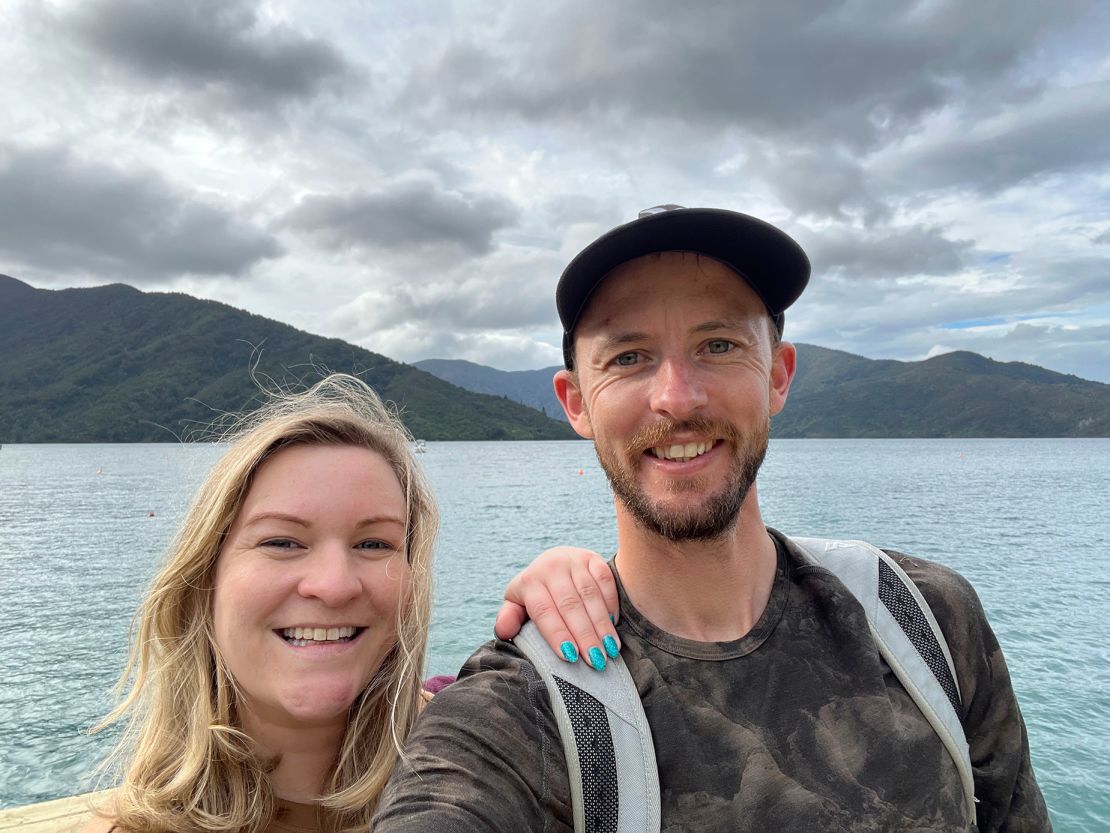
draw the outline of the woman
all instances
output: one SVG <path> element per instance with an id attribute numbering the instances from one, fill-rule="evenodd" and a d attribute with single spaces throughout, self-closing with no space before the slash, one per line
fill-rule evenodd
<path id="1" fill-rule="evenodd" d="M 129 662 L 120 684 L 128 693 L 97 730 L 121 721 L 125 732 L 112 757 L 120 784 L 93 830 L 154 831 L 366 830 L 382 789 L 422 702 L 421 681 L 431 603 L 431 558 L 438 517 L 427 483 L 415 462 L 407 433 L 370 388 L 353 377 L 333 374 L 302 394 L 281 398 L 245 419 L 235 432 L 231 446 L 201 486 L 179 534 L 138 613 Z M 555 588 L 565 588 L 573 570 L 565 559 L 548 562 Z M 567 614 L 581 628 L 583 608 Z M 534 598 L 543 580 L 526 582 Z M 567 635 L 560 620 L 554 622 L 561 643 Z M 597 618 L 597 593 L 587 602 Z"/>

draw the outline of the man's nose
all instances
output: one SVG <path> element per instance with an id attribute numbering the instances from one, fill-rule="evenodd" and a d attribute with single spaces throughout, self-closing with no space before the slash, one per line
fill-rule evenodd
<path id="1" fill-rule="evenodd" d="M 355 569 L 354 559 L 356 555 L 342 542 L 330 542 L 316 548 L 311 557 L 304 562 L 306 571 L 298 586 L 299 593 L 306 598 L 317 598 L 329 607 L 339 607 L 353 600 L 362 592 L 362 586 Z"/>
<path id="2" fill-rule="evenodd" d="M 654 374 L 651 406 L 654 412 L 669 417 L 678 422 L 684 421 L 704 408 L 708 401 L 705 385 L 697 369 L 685 358 L 665 359 Z"/>

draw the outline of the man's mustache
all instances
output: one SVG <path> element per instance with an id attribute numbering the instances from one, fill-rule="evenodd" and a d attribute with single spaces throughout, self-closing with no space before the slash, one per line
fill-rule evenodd
<path id="1" fill-rule="evenodd" d="M 701 416 L 695 416 L 687 420 L 678 421 L 665 418 L 637 430 L 626 446 L 626 453 L 632 459 L 650 448 L 669 445 L 675 436 L 681 433 L 692 433 L 708 438 L 721 438 L 735 447 L 739 445 L 740 432 L 730 423 Z"/>

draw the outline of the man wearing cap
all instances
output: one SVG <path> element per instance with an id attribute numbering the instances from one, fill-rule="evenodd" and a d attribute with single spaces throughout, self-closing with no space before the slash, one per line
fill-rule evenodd
<path id="1" fill-rule="evenodd" d="M 880 654 L 860 603 L 831 572 L 806 561 L 794 542 L 763 524 L 754 481 L 767 447 L 771 418 L 784 407 L 795 370 L 795 349 L 781 338 L 785 310 L 801 293 L 809 278 L 809 260 L 792 238 L 760 220 L 730 211 L 664 206 L 604 235 L 581 252 L 564 271 L 557 292 L 566 367 L 555 376 L 555 389 L 576 432 L 592 440 L 615 496 L 619 549 L 611 564 L 619 586 L 621 655 L 643 704 L 653 739 L 659 780 L 662 831 L 944 831 L 972 829 L 960 775 L 938 734 Z M 548 691 L 530 662 L 510 643 L 495 640 L 474 653 L 456 683 L 437 696 L 416 727 L 385 794 L 375 831 L 566 831 L 574 828 L 567 765 Z M 1040 831 L 1051 827 L 1030 763 L 1025 728 L 999 647 L 971 585 L 946 567 L 889 552 L 921 592 L 947 642 L 959 687 L 960 721 L 969 747 L 979 831 Z M 620 772 L 601 792 L 620 790 Z M 603 831 L 611 819 L 586 819 Z"/>

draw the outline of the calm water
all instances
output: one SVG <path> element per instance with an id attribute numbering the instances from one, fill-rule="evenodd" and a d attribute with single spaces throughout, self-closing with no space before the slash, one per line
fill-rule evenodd
<path id="1" fill-rule="evenodd" d="M 816 535 L 858 537 L 948 563 L 974 582 L 1007 655 L 1029 729 L 1036 768 L 1058 831 L 1094 833 L 1110 826 L 1110 577 L 1110 440 L 799 440 L 773 442 L 760 483 L 764 517 L 783 531 Z M 0 787 L 0 808 L 72 794 L 88 787 L 83 779 L 104 749 L 104 740 L 80 734 L 105 710 L 123 658 L 129 616 L 196 484 L 219 452 L 217 447 L 155 445 L 7 446 L 0 450 Z M 587 443 L 432 443 L 422 458 L 440 498 L 444 521 L 437 559 L 438 589 L 428 673 L 453 672 L 475 646 L 489 637 L 502 585 L 533 555 L 553 544 L 570 542 L 609 552 L 615 545 L 607 487 Z"/>

